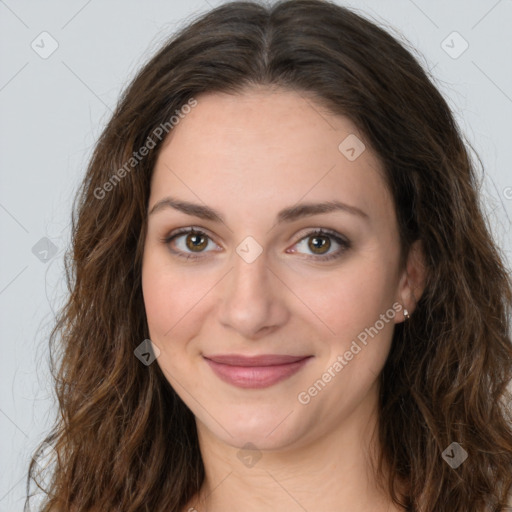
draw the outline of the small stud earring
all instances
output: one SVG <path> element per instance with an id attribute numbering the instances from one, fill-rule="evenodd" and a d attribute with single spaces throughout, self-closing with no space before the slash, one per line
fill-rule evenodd
<path id="1" fill-rule="evenodd" d="M 410 315 L 407 309 L 405 307 L 403 312 L 405 320 L 408 320 L 410 317 Z"/>

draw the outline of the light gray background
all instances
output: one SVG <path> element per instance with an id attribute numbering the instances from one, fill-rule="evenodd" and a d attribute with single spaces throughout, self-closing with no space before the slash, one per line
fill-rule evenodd
<path id="1" fill-rule="evenodd" d="M 47 341 L 54 316 L 66 292 L 62 257 L 69 240 L 71 200 L 81 178 L 95 142 L 110 115 L 120 92 L 138 69 L 169 35 L 196 15 L 222 3 L 214 0 L 180 0 L 118 1 L 80 0 L 56 1 L 0 0 L 0 169 L 0 225 L 2 245 L 2 263 L 0 271 L 0 308 L 2 332 L 0 364 L 1 397 L 0 402 L 0 512 L 22 511 L 25 477 L 31 452 L 49 427 L 53 416 L 51 383 L 49 379 Z M 383 0 L 339 1 L 405 36 L 420 53 L 422 64 L 433 72 L 437 84 L 449 102 L 460 125 L 486 166 L 481 189 L 497 242 L 511 265 L 512 174 L 510 170 L 512 158 L 512 69 L 511 0 L 434 0 Z M 38 243 L 44 236 L 56 246 L 56 254 L 49 253 L 45 263 L 37 255 Z M 39 35 L 46 30 L 59 45 L 55 52 L 45 59 L 31 47 L 32 41 L 40 53 L 51 49 L 51 39 Z M 470 46 L 455 59 L 465 42 L 452 32 L 457 31 Z"/>

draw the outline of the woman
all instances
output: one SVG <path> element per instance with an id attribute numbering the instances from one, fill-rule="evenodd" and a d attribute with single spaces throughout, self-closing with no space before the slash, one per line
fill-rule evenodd
<path id="1" fill-rule="evenodd" d="M 508 384 L 512 377 L 512 346 L 510 337 L 511 283 L 480 209 L 474 167 L 447 104 L 410 52 L 386 32 L 345 8 L 320 0 L 281 1 L 268 8 L 252 2 L 229 2 L 192 22 L 158 52 L 131 83 L 97 145 L 78 198 L 69 274 L 71 295 L 51 336 L 54 350 L 59 333 L 63 353 L 55 374 L 61 417 L 45 442 L 55 450 L 45 510 L 100 511 L 350 510 L 443 512 L 504 510 L 512 488 L 512 432 Z"/>

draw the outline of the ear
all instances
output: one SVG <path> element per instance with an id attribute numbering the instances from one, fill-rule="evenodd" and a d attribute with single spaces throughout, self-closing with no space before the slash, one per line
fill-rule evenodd
<path id="1" fill-rule="evenodd" d="M 397 292 L 397 301 L 401 304 L 403 309 L 396 316 L 397 323 L 406 319 L 403 313 L 405 308 L 411 316 L 424 290 L 426 278 L 426 269 L 423 245 L 421 240 L 416 240 L 410 248 L 405 268 L 400 277 L 399 286 Z"/>

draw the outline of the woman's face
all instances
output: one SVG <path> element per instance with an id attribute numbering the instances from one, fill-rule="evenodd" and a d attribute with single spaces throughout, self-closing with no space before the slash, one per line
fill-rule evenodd
<path id="1" fill-rule="evenodd" d="M 295 92 L 258 89 L 240 95 L 206 94 L 197 97 L 197 104 L 173 129 L 159 155 L 152 178 L 142 274 L 143 292 L 151 340 L 161 352 L 156 361 L 175 390 L 196 416 L 200 429 L 235 448 L 249 443 L 265 450 L 304 445 L 373 409 L 377 395 L 377 379 L 388 355 L 394 324 L 403 320 L 401 305 L 406 278 L 399 268 L 399 239 L 393 202 L 380 175 L 380 163 L 370 149 L 361 146 L 362 137 L 348 118 L 328 114 L 316 104 Z"/>

